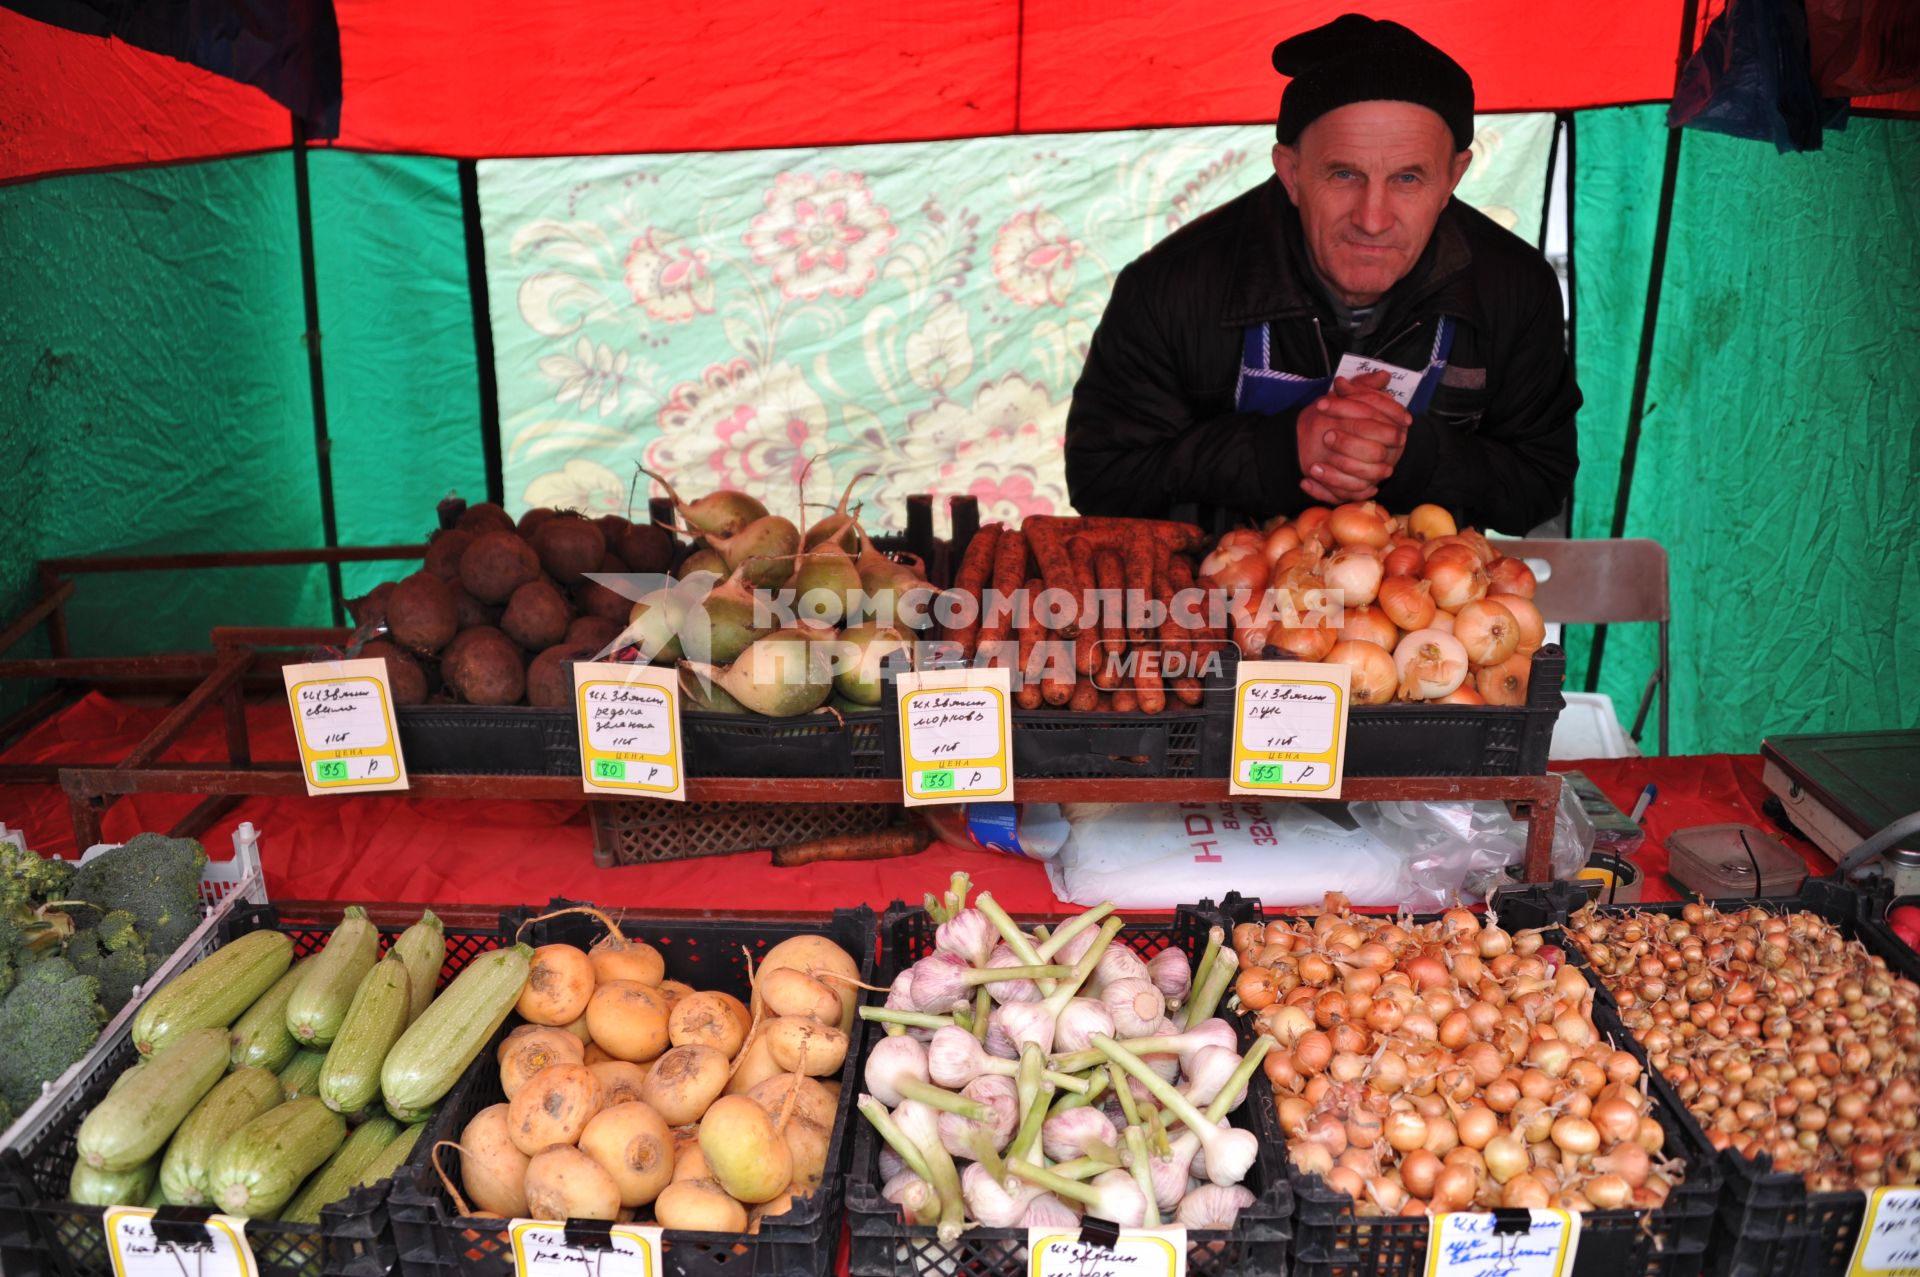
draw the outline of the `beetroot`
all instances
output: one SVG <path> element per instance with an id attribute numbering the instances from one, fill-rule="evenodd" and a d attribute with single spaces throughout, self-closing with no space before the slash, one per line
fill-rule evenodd
<path id="1" fill-rule="evenodd" d="M 359 598 L 346 600 L 346 605 L 349 615 L 356 625 L 377 628 L 385 624 L 388 602 L 396 586 L 395 582 L 384 582 L 377 585 L 366 595 Z"/>
<path id="2" fill-rule="evenodd" d="M 512 531 L 491 531 L 477 537 L 460 559 L 460 583 L 465 590 L 483 603 L 504 604 L 520 586 L 537 579 L 540 574 L 540 561 L 532 547 Z"/>
<path id="3" fill-rule="evenodd" d="M 521 650 L 500 632 L 476 628 L 461 636 L 464 641 L 454 656 L 442 664 L 442 672 L 447 684 L 467 703 L 478 705 L 505 705 L 519 703 L 525 691 L 525 669 Z"/>
<path id="4" fill-rule="evenodd" d="M 455 588 L 454 593 L 458 618 L 458 630 L 464 631 L 477 626 L 499 626 L 502 608 L 485 605 L 463 590 Z"/>
<path id="5" fill-rule="evenodd" d="M 530 539 L 541 524 L 554 517 L 559 512 L 549 507 L 533 507 L 521 515 L 517 525 L 517 530 L 523 538 Z"/>
<path id="6" fill-rule="evenodd" d="M 459 563 L 466 550 L 476 538 L 476 532 L 463 528 L 437 531 L 429 542 L 423 565 L 424 570 L 444 580 L 456 582 L 459 578 Z"/>
<path id="7" fill-rule="evenodd" d="M 579 644 L 590 645 L 596 653 L 605 648 L 620 632 L 622 627 L 620 623 L 603 616 L 588 615 L 578 617 L 571 622 L 562 641 L 567 644 Z"/>
<path id="8" fill-rule="evenodd" d="M 633 608 L 633 600 L 596 581 L 584 581 L 574 589 L 575 604 L 582 615 L 602 617 L 624 627 Z M 627 565 L 616 556 L 609 554 L 602 558 L 598 573 L 624 574 L 628 572 Z"/>
<path id="9" fill-rule="evenodd" d="M 543 523 L 533 535 L 531 543 L 546 571 L 562 584 L 570 586 L 578 584 L 586 572 L 596 571 L 609 547 L 602 531 L 597 525 L 577 515 L 561 514 Z"/>
<path id="10" fill-rule="evenodd" d="M 456 528 L 469 530 L 477 535 L 492 531 L 514 531 L 515 522 L 500 505 L 489 502 L 482 502 L 468 506 L 456 521 Z"/>
<path id="11" fill-rule="evenodd" d="M 569 642 L 549 647 L 534 658 L 526 673 L 526 692 L 529 705 L 561 709 L 572 705 L 573 681 L 567 662 L 589 660 L 601 650 L 597 644 Z"/>
<path id="12" fill-rule="evenodd" d="M 660 524 L 631 524 L 618 542 L 610 543 L 615 552 L 627 563 L 631 571 L 647 573 L 664 573 L 670 570 L 676 548 L 672 534 Z"/>
<path id="13" fill-rule="evenodd" d="M 438 577 L 423 571 L 399 581 L 387 601 L 387 622 L 393 641 L 401 647 L 415 653 L 429 655 L 439 652 L 454 636 L 458 628 L 458 614 L 454 590 Z"/>
<path id="14" fill-rule="evenodd" d="M 396 706 L 423 704 L 428 695 L 427 677 L 420 663 L 404 651 L 385 641 L 374 641 L 364 645 L 359 653 L 362 658 L 380 658 L 385 660 L 388 679 Z"/>
<path id="15" fill-rule="evenodd" d="M 543 579 L 530 582 L 518 588 L 511 597 L 500 623 L 501 630 L 517 644 L 530 651 L 539 651 L 558 643 L 563 639 L 572 616 L 568 602 L 559 589 L 549 581 Z"/>

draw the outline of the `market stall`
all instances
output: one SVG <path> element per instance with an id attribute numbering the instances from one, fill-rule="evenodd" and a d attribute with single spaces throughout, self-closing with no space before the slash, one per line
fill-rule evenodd
<path id="1" fill-rule="evenodd" d="M 1459 170 L 1433 207 L 1485 262 L 1524 258 L 1512 314 L 1447 301 L 1398 366 L 1368 318 L 1391 286 L 1354 292 L 1301 240 L 1335 305 L 1337 372 L 1313 309 L 1324 380 L 1282 351 L 1266 304 L 1192 388 L 1239 447 L 1079 451 L 1069 405 L 1151 414 L 1193 349 L 1152 344 L 1157 322 L 1094 334 L 1161 277 L 1120 272 L 1266 182 L 1275 93 L 1352 36 L 1404 53 L 1404 34 L 1368 20 L 1233 2 L 1200 23 L 1178 6 L 685 7 L 339 1 L 181 20 L 0 0 L 0 363 L 22 372 L 0 419 L 9 493 L 26 495 L 0 544 L 0 1268 L 8 1277 L 1648 1277 L 1909 1271 L 1920 1219 L 1920 739 L 1906 694 L 1920 655 L 1899 616 L 1919 493 L 1902 426 L 1920 73 L 1897 5 L 1397 7 L 1432 40 L 1383 98 L 1436 116 Z M 1439 493 L 1390 497 L 1392 448 L 1372 496 L 1310 466 L 1311 434 L 1252 421 L 1348 399 L 1379 423 L 1429 420 L 1418 468 Z M 1555 733 L 1577 700 L 1600 758 Z"/>

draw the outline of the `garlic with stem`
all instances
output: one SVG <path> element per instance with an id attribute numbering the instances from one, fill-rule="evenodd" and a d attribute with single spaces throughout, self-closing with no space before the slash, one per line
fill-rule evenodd
<path id="1" fill-rule="evenodd" d="M 953 1156 L 981 1159 L 982 1155 L 974 1149 L 975 1136 L 979 1136 L 981 1145 L 990 1153 L 996 1153 L 1012 1140 L 1018 1124 L 1017 1100 L 1012 1079 L 994 1075 L 983 1075 L 970 1081 L 962 1092 L 963 1096 L 980 1104 L 989 1113 L 986 1121 L 978 1121 L 943 1111 L 938 1120 L 938 1130 L 943 1144 Z"/>
<path id="2" fill-rule="evenodd" d="M 926 1048 L 913 1037 L 903 1036 L 879 1039 L 867 1057 L 863 1078 L 868 1091 L 888 1106 L 897 1106 L 905 1100 L 917 1100 L 932 1107 L 980 1121 L 988 1120 L 989 1115 L 984 1107 L 964 1097 L 932 1085 L 928 1082 L 928 1061 Z"/>
<path id="3" fill-rule="evenodd" d="M 1068 975 L 1068 967 L 1024 966 L 999 971 L 969 967 L 964 960 L 951 953 L 937 952 L 915 963 L 910 994 L 917 1011 L 938 1014 L 965 1007 L 975 986 L 991 983 L 999 979 L 1057 977 Z"/>
<path id="4" fill-rule="evenodd" d="M 1027 1228 L 1068 1228 L 1077 1227 L 1081 1219 L 1072 1207 L 1051 1193 L 1041 1192 L 1029 1203 L 1025 1216 L 1019 1221 L 1019 1226 Z"/>
<path id="5" fill-rule="evenodd" d="M 984 1163 L 976 1162 L 967 1166 L 960 1177 L 969 1216 L 983 1228 L 1008 1228 L 1018 1226 L 1024 1218 L 1033 1199 L 1042 1193 L 1040 1188 L 1010 1175 L 998 1179 Z"/>
<path id="6" fill-rule="evenodd" d="M 1241 1211 L 1253 1205 L 1256 1199 L 1251 1191 L 1240 1185 L 1225 1186 L 1205 1183 L 1187 1193 L 1175 1211 L 1174 1222 L 1192 1231 L 1226 1231 L 1234 1226 Z"/>
<path id="7" fill-rule="evenodd" d="M 1053 1114 L 1045 1120 L 1042 1130 L 1042 1149 L 1047 1157 L 1056 1162 L 1097 1154 L 1096 1148 L 1110 1151 L 1117 1148 L 1121 1138 L 1118 1130 L 1105 1114 L 1094 1108 L 1076 1108 Z"/>
<path id="8" fill-rule="evenodd" d="M 1089 1184 L 1070 1181 L 1041 1168 L 1023 1162 L 1009 1164 L 1009 1172 L 1065 1199 L 1080 1202 L 1090 1214 L 1125 1227 L 1140 1227 L 1144 1222 L 1147 1202 L 1144 1195 L 1129 1173 L 1122 1170 L 1108 1171 Z"/>
<path id="9" fill-rule="evenodd" d="M 1126 1133 L 1126 1141 L 1133 1179 L 1142 1196 L 1143 1206 L 1143 1226 L 1150 1228 L 1159 1227 L 1161 1219 L 1154 1181 L 1150 1172 L 1148 1155 L 1140 1127 L 1130 1127 Z"/>
<path id="10" fill-rule="evenodd" d="M 1169 947 L 1148 960 L 1148 978 L 1161 993 L 1168 1007 L 1180 1007 L 1191 989 L 1192 968 L 1185 954 L 1177 948 Z"/>
<path id="11" fill-rule="evenodd" d="M 1078 997 L 1069 1000 L 1060 1012 L 1056 1024 L 1053 1048 L 1060 1051 L 1075 1052 L 1086 1049 L 1095 1035 L 1114 1036 L 1117 1027 L 1107 1007 L 1100 1001 L 1090 998 Z"/>
<path id="12" fill-rule="evenodd" d="M 1112 1035 L 1122 1039 L 1149 1036 L 1155 1032 L 1165 1010 L 1165 996 L 1146 978 L 1126 977 L 1107 982 L 1100 990 L 1100 1002 L 1105 1008 L 1115 1031 Z"/>
<path id="13" fill-rule="evenodd" d="M 1112 901 L 1104 901 L 1066 921 L 1035 949 L 1043 960 L 1049 960 L 1059 954 L 1065 962 L 1074 962 L 1084 953 L 1091 940 L 1082 941 L 1071 953 L 1064 952 L 1069 943 L 1111 914 L 1115 907 Z"/>
<path id="14" fill-rule="evenodd" d="M 936 928 L 935 937 L 935 950 L 957 956 L 969 965 L 978 967 L 986 964 L 995 944 L 995 932 L 992 924 L 987 917 L 976 908 L 964 908 Z"/>
<path id="15" fill-rule="evenodd" d="M 984 986 L 990 997 L 997 1003 L 1020 1002 L 1038 1002 L 1044 997 L 1036 981 L 1024 979 L 1001 979 L 989 983 Z M 1002 943 L 994 948 L 985 965 L 988 970 L 1002 970 L 1026 965 L 1010 947 Z"/>
<path id="16" fill-rule="evenodd" d="M 1181 1120 L 1198 1136 L 1207 1155 L 1207 1166 L 1211 1182 L 1230 1185 L 1243 1179 L 1257 1157 L 1260 1142 L 1251 1132 L 1232 1128 L 1222 1129 L 1213 1124 L 1225 1113 L 1211 1116 L 1195 1107 L 1186 1097 L 1112 1039 L 1101 1037 L 1094 1043 L 1113 1063 L 1142 1081 L 1170 1115 Z M 1262 1036 L 1251 1049 L 1224 1090 L 1228 1097 L 1249 1079 L 1264 1058 L 1273 1040 Z"/>
<path id="17" fill-rule="evenodd" d="M 993 1057 L 968 1033 L 956 1027 L 947 1027 L 936 1031 L 927 1048 L 929 1079 L 936 1085 L 951 1089 L 962 1088 L 981 1075 L 1017 1076 L 1019 1066 L 1013 1061 Z M 1089 1082 L 1068 1074 L 1044 1070 L 1042 1080 L 1061 1091 L 1084 1093 L 1090 1088 Z"/>
<path id="18" fill-rule="evenodd" d="M 939 1137 L 937 1110 L 925 1104 L 909 1100 L 897 1106 L 892 1116 L 897 1130 L 921 1152 L 929 1172 L 926 1177 L 939 1197 L 940 1209 L 937 1234 L 943 1242 L 956 1241 L 964 1229 L 965 1202 L 958 1171 Z"/>

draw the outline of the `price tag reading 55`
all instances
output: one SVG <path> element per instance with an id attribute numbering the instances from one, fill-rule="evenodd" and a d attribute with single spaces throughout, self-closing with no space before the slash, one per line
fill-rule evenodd
<path id="1" fill-rule="evenodd" d="M 1243 662 L 1238 669 L 1230 793 L 1272 795 L 1294 794 L 1333 799 L 1340 795 L 1351 671 L 1346 665 L 1276 662 Z"/>
<path id="2" fill-rule="evenodd" d="M 1010 670 L 1003 669 L 936 671 L 900 675 L 897 680 L 902 737 L 904 800 L 907 805 L 1012 798 L 1011 765 Z"/>

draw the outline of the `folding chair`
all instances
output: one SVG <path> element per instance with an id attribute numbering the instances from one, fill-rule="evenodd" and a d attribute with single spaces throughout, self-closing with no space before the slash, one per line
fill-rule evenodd
<path id="1" fill-rule="evenodd" d="M 1668 645 L 1670 616 L 1668 558 L 1661 544 L 1650 539 L 1521 539 L 1495 541 L 1501 553 L 1534 561 L 1534 569 L 1540 580 L 1534 601 L 1546 620 L 1566 624 L 1605 624 L 1652 621 L 1658 624 L 1658 661 L 1645 689 L 1630 734 L 1638 742 L 1656 690 L 1659 694 L 1658 753 L 1668 753 L 1669 703 L 1671 686 Z"/>

